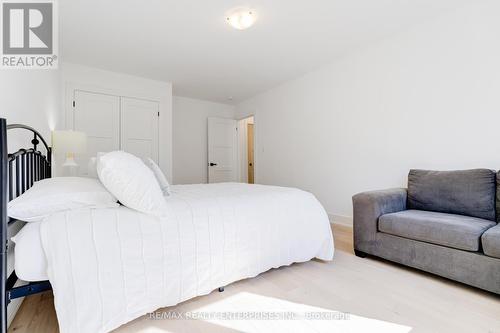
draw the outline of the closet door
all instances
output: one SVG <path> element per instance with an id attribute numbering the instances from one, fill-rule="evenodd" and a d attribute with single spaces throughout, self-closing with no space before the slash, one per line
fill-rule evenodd
<path id="1" fill-rule="evenodd" d="M 73 127 L 74 130 L 85 132 L 87 135 L 87 154 L 80 156 L 76 156 L 77 163 L 79 164 L 79 174 L 84 175 L 88 174 L 87 166 L 90 157 L 95 157 L 98 152 L 107 152 L 120 149 L 120 97 L 116 96 L 78 90 L 74 90 L 74 104 Z"/>
<path id="2" fill-rule="evenodd" d="M 158 145 L 159 137 L 159 103 L 153 101 L 143 100 L 125 97 L 121 97 L 121 149 L 144 159 L 148 157 L 158 163 L 158 153 L 159 149 Z"/>

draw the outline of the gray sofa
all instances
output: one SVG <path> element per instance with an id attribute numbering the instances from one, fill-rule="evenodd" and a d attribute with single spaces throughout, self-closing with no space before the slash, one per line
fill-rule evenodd
<path id="1" fill-rule="evenodd" d="M 500 294 L 500 223 L 500 184 L 500 174 L 488 169 L 476 169 L 460 171 L 442 171 L 410 170 L 408 177 L 408 188 L 366 192 L 353 196 L 354 239 L 354 248 L 357 256 L 363 257 L 367 254 L 379 257 L 429 272 L 492 292 Z"/>

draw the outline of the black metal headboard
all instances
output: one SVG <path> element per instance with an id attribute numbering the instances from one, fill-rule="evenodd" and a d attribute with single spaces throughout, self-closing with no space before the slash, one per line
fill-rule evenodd
<path id="1" fill-rule="evenodd" d="M 6 332 L 7 326 L 7 304 L 17 295 L 27 295 L 31 291 L 38 288 L 38 285 L 45 286 L 50 286 L 47 281 L 42 284 L 35 284 L 24 287 L 13 288 L 17 278 L 14 271 L 7 279 L 8 225 L 16 220 L 9 220 L 7 213 L 7 205 L 9 201 L 20 195 L 30 188 L 36 181 L 51 177 L 51 149 L 40 133 L 34 129 L 28 126 L 20 124 L 15 124 L 7 125 L 6 120 L 0 117 L 0 221 L 1 225 L 0 232 L 1 275 L 0 284 L 0 301 L 1 313 L 0 317 L 1 323 L 0 328 L 0 332 Z M 8 153 L 7 136 L 7 130 L 20 129 L 29 131 L 34 135 L 31 141 L 32 147 L 28 148 L 22 148 L 13 153 Z M 39 150 L 40 142 L 43 146 L 44 152 Z"/>
<path id="2" fill-rule="evenodd" d="M 13 153 L 8 153 L 8 197 L 10 201 L 23 193 L 33 185 L 33 183 L 41 179 L 50 178 L 51 174 L 51 149 L 39 132 L 29 126 L 18 124 L 11 124 L 6 127 L 7 130 L 18 129 L 24 129 L 33 132 L 33 138 L 31 141 L 33 148 L 26 149 L 22 148 Z M 37 150 L 40 143 L 40 139 L 45 149 L 45 156 L 41 151 Z"/>

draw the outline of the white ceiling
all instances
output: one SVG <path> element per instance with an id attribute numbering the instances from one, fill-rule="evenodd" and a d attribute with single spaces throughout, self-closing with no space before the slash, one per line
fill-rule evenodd
<path id="1" fill-rule="evenodd" d="M 301 75 L 331 61 L 335 58 L 383 38 L 463 4 L 465 0 L 256 0 L 249 1 L 210 0 L 60 0 L 62 46 L 64 61 L 88 65 L 174 83 L 174 94 L 178 95 L 228 103 L 236 103 L 285 81 Z M 226 24 L 224 15 L 227 10 L 242 5 L 248 5 L 257 11 L 259 19 L 249 30 L 239 31 Z"/>

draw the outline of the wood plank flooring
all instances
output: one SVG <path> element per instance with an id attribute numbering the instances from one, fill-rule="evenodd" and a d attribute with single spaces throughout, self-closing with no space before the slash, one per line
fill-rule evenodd
<path id="1" fill-rule="evenodd" d="M 316 260 L 272 270 L 256 277 L 229 285 L 223 293 L 215 291 L 209 295 L 193 299 L 176 306 L 159 310 L 155 319 L 145 315 L 117 329 L 116 333 L 203 332 L 355 332 L 468 332 L 500 332 L 500 297 L 483 291 L 412 269 L 377 259 L 355 257 L 352 248 L 352 228 L 335 225 L 334 230 L 336 252 L 334 261 L 327 263 Z M 8 332 L 25 333 L 57 333 L 58 329 L 52 292 L 26 297 Z M 228 320 L 219 318 L 179 320 L 165 319 L 169 314 L 210 313 L 226 311 L 275 311 L 276 310 L 307 314 L 344 312 L 347 317 L 342 320 Z"/>

